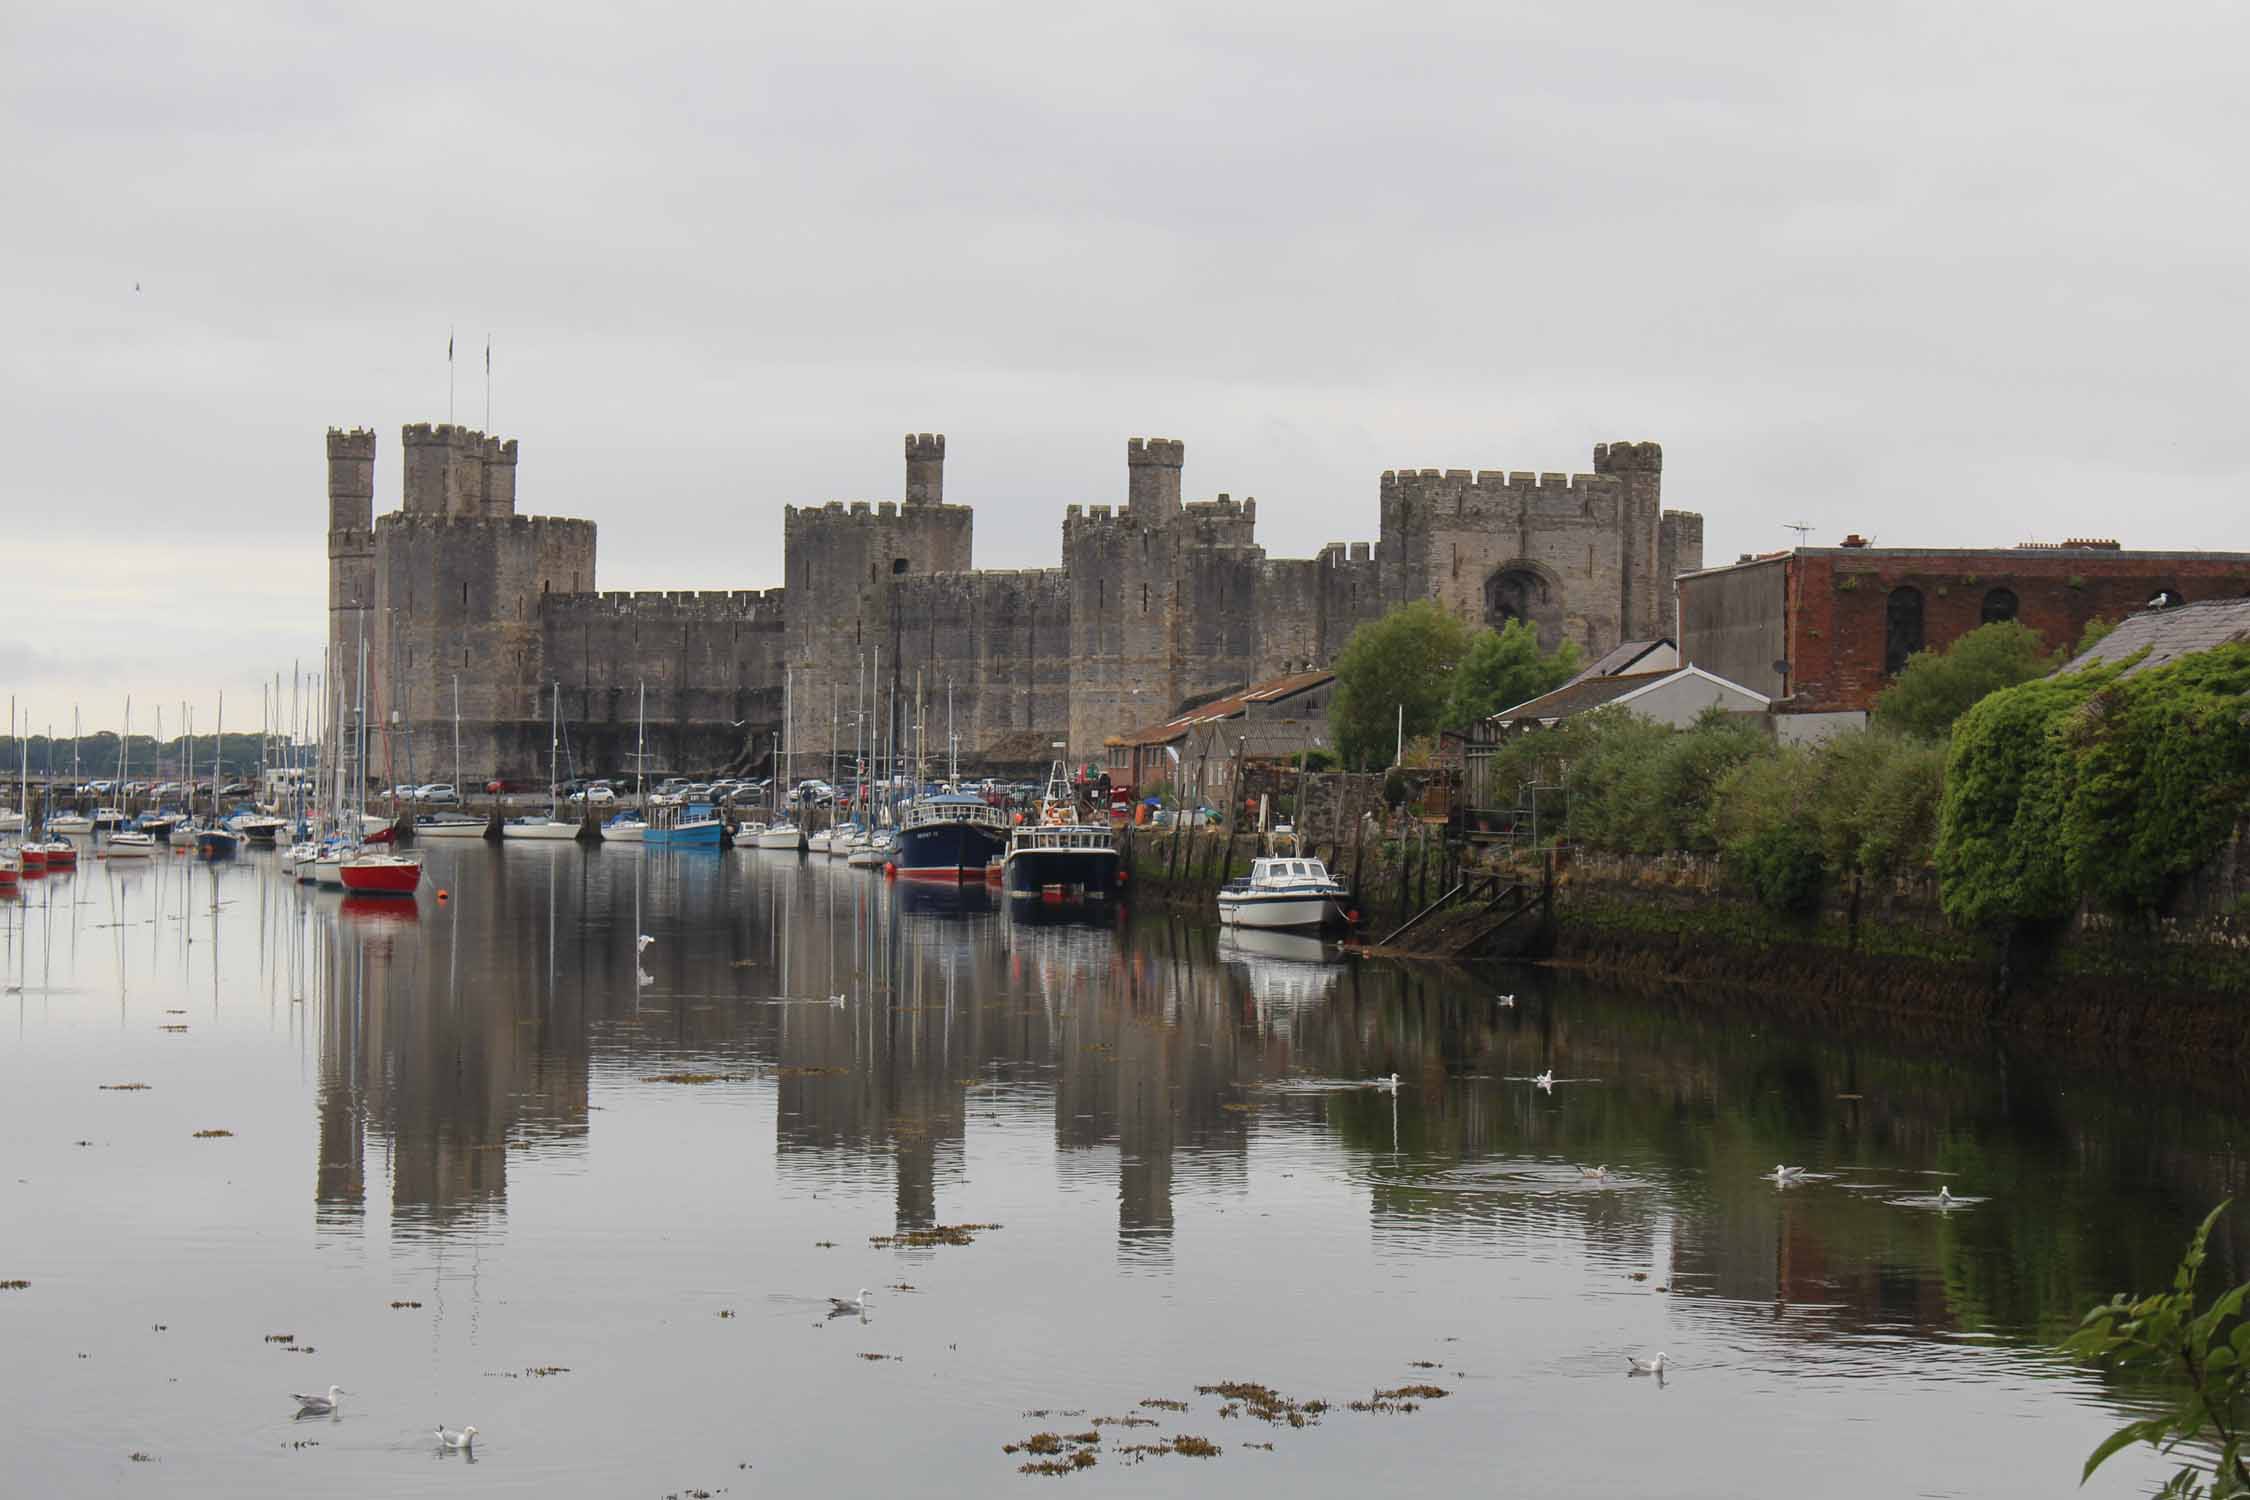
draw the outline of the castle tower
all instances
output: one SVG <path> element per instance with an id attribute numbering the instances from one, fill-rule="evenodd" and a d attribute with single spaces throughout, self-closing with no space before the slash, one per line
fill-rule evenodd
<path id="1" fill-rule="evenodd" d="M 910 434 L 905 436 L 906 479 L 904 497 L 906 505 L 941 504 L 943 500 L 943 469 L 946 437 L 942 434 Z"/>
<path id="2" fill-rule="evenodd" d="M 1184 465 L 1184 442 L 1175 439 L 1137 438 L 1128 441 L 1128 507 L 1134 515 L 1147 523 L 1159 523 L 1181 514 L 1181 472 Z"/>
<path id="3" fill-rule="evenodd" d="M 1660 575 L 1661 480 L 1662 450 L 1658 442 L 1614 442 L 1596 445 L 1593 462 L 1596 474 L 1616 477 L 1620 482 L 1621 590 L 1619 623 L 1626 639 L 1650 639 L 1669 634 L 1673 620 L 1672 600 L 1673 579 Z"/>
<path id="4" fill-rule="evenodd" d="M 326 435 L 329 502 L 329 639 L 332 681 L 350 687 L 356 680 L 358 642 L 375 599 L 375 544 L 373 526 L 375 435 L 371 430 L 329 428 Z"/>

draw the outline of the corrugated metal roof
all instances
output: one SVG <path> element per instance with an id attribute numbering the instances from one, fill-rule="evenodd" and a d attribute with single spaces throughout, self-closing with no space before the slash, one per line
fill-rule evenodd
<path id="1" fill-rule="evenodd" d="M 2073 659 L 2063 670 L 2069 671 L 2096 664 L 2119 661 L 2145 649 L 2148 655 L 2128 670 L 2128 674 L 2150 667 L 2163 665 L 2193 653 L 2232 643 L 2250 642 L 2250 599 L 2228 599 L 2180 605 L 2129 616 L 2091 650 Z"/>
<path id="2" fill-rule="evenodd" d="M 1618 675 L 1651 652 L 1674 644 L 1668 637 L 1648 640 L 1626 641 L 1606 653 L 1573 677 L 1564 686 L 1598 677 L 1608 677 Z"/>
<path id="3" fill-rule="evenodd" d="M 1116 745 L 1161 745 L 1180 739 L 1198 725 L 1239 716 L 1250 703 L 1267 703 L 1285 699 L 1333 680 L 1332 672 L 1319 671 L 1290 674 L 1252 685 L 1238 693 L 1204 703 L 1160 723 L 1128 731 L 1107 742 Z"/>

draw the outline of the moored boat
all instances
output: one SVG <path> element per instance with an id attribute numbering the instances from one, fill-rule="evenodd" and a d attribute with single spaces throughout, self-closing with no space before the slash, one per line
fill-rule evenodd
<path id="1" fill-rule="evenodd" d="M 580 831 L 580 823 L 539 815 L 507 820 L 500 829 L 504 840 L 536 840 L 567 841 L 575 839 Z"/>
<path id="2" fill-rule="evenodd" d="M 763 827 L 756 836 L 754 847 L 763 850 L 775 850 L 791 852 L 803 852 L 806 846 L 806 839 L 802 830 L 794 823 L 787 820 Z"/>
<path id="3" fill-rule="evenodd" d="M 420 883 L 422 867 L 419 855 L 387 853 L 361 854 L 344 859 L 339 870 L 341 883 L 347 892 L 362 895 L 412 896 Z"/>
<path id="4" fill-rule="evenodd" d="M 106 856 L 112 860 L 152 857 L 156 847 L 156 840 L 153 835 L 133 830 L 121 830 L 112 834 L 106 844 Z"/>
<path id="5" fill-rule="evenodd" d="M 1062 762 L 1053 764 L 1037 822 L 1016 826 L 1010 834 L 1002 866 L 1002 878 L 1012 896 L 1066 899 L 1103 899 L 1114 893 L 1121 883 L 1122 865 L 1114 833 L 1109 827 L 1082 822 Z"/>
<path id="6" fill-rule="evenodd" d="M 94 819 L 83 814 L 67 813 L 51 816 L 46 821 L 46 829 L 51 834 L 88 834 L 94 831 Z"/>
<path id="7" fill-rule="evenodd" d="M 672 847 L 724 847 L 727 838 L 724 823 L 707 803 L 682 803 L 669 801 L 652 806 L 652 815 L 644 834 L 644 843 Z"/>
<path id="8" fill-rule="evenodd" d="M 27 851 L 33 848 L 40 849 L 44 854 L 49 870 L 74 868 L 77 861 L 77 851 L 75 846 L 65 839 L 54 838 L 38 844 L 26 844 Z"/>
<path id="9" fill-rule="evenodd" d="M 233 819 L 234 830 L 250 844 L 266 847 L 274 846 L 288 826 L 287 820 L 273 815 L 253 813 Z"/>
<path id="10" fill-rule="evenodd" d="M 444 812 L 417 817 L 414 824 L 416 837 L 457 838 L 481 838 L 489 826 L 488 821 L 468 814 Z"/>
<path id="11" fill-rule="evenodd" d="M 900 877 L 981 880 L 990 860 L 1005 855 L 1009 833 L 1002 813 L 979 797 L 958 793 L 943 793 L 918 799 L 908 806 L 890 865 Z"/>
<path id="12" fill-rule="evenodd" d="M 195 830 L 195 850 L 198 857 L 206 859 L 222 859 L 234 857 L 239 851 L 241 840 L 239 835 L 223 827 L 212 826 Z"/>
<path id="13" fill-rule="evenodd" d="M 1225 925 L 1261 928 L 1318 928 L 1341 918 L 1345 888 L 1330 876 L 1322 860 L 1299 858 L 1262 858 L 1253 861 L 1251 875 L 1223 886 L 1217 897 L 1220 920 Z"/>

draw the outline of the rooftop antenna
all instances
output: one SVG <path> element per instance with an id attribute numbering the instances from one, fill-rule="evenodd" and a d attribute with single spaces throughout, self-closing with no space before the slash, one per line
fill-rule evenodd
<path id="1" fill-rule="evenodd" d="M 1790 530 L 1797 533 L 1797 546 L 1801 548 L 1805 545 L 1806 536 L 1812 528 L 1808 523 L 1782 523 L 1782 529 Z"/>

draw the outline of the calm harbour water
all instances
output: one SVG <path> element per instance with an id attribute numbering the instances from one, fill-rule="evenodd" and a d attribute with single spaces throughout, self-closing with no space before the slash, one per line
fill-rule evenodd
<path id="1" fill-rule="evenodd" d="M 88 861 L 0 908 L 0 1281 L 0 1407 L 10 1414 L 0 1493 L 664 1495 L 989 1493 L 1056 1482 L 1085 1493 L 1549 1492 L 1592 1485 L 1658 1495 L 2054 1495 L 2134 1400 L 2049 1352 L 2093 1299 L 2165 1283 L 2193 1222 L 2242 1183 L 2241 1117 L 2158 1079 L 2081 1074 L 1976 1043 L 1864 1039 L 1703 998 L 1653 997 L 1526 970 L 1474 982 L 1428 970 L 1329 961 L 1301 939 L 1233 939 L 1163 916 L 1073 918 L 782 856 L 434 843 L 420 901 L 364 904 L 296 885 L 264 854 L 223 866 Z M 1231 1415 L 1195 1387 L 1233 1380 L 1336 1404 L 1302 1429 Z M 1099 1429 L 1098 1462 L 1056 1481 L 1020 1475 L 1005 1443 Z M 2087 1493 L 2145 1493 L 2160 1468 L 2137 1454 L 2119 1457 Z M 870 1240 L 935 1225 L 985 1225 L 965 1244 L 887 1248 Z M 1412 1411 L 1353 1411 L 1346 1403 L 1411 1382 L 1443 1388 Z M 347 1387 L 339 1418 L 295 1421 L 288 1391 Z M 2212 1279 L 2250 1276 L 2237 1217 L 2214 1248 Z M 1220 1444 L 1215 1458 L 1117 1451 L 1178 1433 Z M 473 1462 L 435 1450 L 437 1423 L 480 1427 Z M 1626 1376 L 1627 1353 L 1671 1355 L 1664 1382 Z M 876 1289 L 869 1314 L 831 1318 L 825 1298 Z M 1782 1160 L 1824 1175 L 1788 1189 L 1759 1178 Z M 1927 1205 L 1940 1183 L 1984 1201 L 1947 1214 Z"/>

